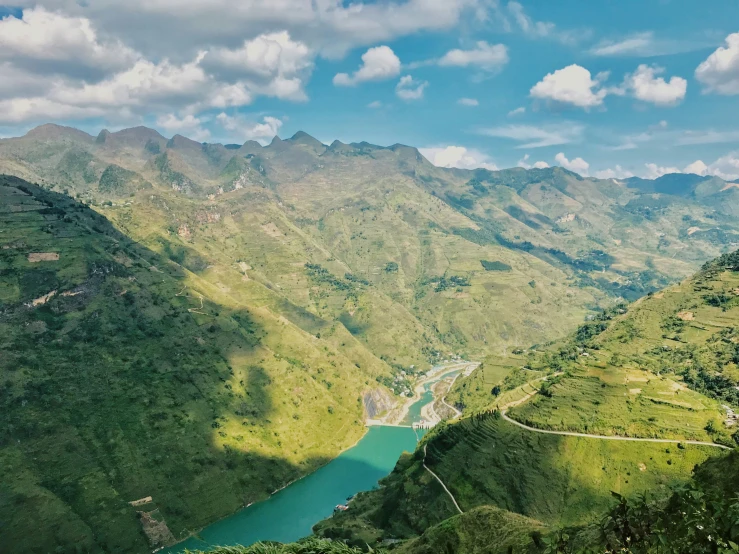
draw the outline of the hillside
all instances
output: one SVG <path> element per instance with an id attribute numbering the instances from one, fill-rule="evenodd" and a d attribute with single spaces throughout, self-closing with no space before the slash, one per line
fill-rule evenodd
<path id="1" fill-rule="evenodd" d="M 362 393 L 382 390 L 375 379 L 389 378 L 392 369 L 347 332 L 315 316 L 304 316 L 310 323 L 327 331 L 318 339 L 270 309 L 269 304 L 249 304 L 241 294 L 213 284 L 198 273 L 209 271 L 195 254 L 185 253 L 178 264 L 118 232 L 104 217 L 72 199 L 11 177 L 0 178 L 0 412 L 0 517 L 4 550 L 22 552 L 77 551 L 144 552 L 150 543 L 169 542 L 266 495 L 326 462 L 364 433 Z"/>
<path id="2" fill-rule="evenodd" d="M 441 169 L 433 166 L 414 148 L 400 145 L 384 147 L 363 143 L 323 145 L 305 133 L 264 146 L 250 140 L 241 146 L 199 143 L 178 135 L 169 139 L 142 127 L 91 136 L 73 129 L 46 124 L 19 138 L 0 140 L 0 170 L 70 194 L 93 205 L 127 235 L 175 261 L 208 267 L 200 276 L 215 286 L 237 290 L 247 301 L 265 305 L 310 333 L 320 332 L 311 320 L 315 316 L 347 330 L 376 355 L 407 370 L 456 351 L 468 357 L 499 354 L 560 338 L 595 310 L 621 298 L 631 300 L 690 274 L 702 263 L 738 243 L 735 210 L 739 203 L 736 187 L 702 186 L 693 192 L 662 186 L 659 193 L 622 181 L 588 179 L 559 168 L 502 171 Z"/>
<path id="3" fill-rule="evenodd" d="M 624 546 L 627 534 L 640 541 L 638 552 L 655 552 L 659 533 L 683 537 L 664 552 L 689 552 L 708 535 L 696 531 L 690 536 L 677 529 L 681 516 L 678 508 L 701 498 L 689 491 L 695 490 L 716 502 L 695 516 L 724 540 L 736 540 L 728 521 L 737 484 L 715 468 L 736 465 L 736 452 L 725 456 L 718 447 L 689 441 L 737 445 L 737 382 L 732 374 L 737 348 L 733 339 L 739 310 L 739 253 L 731 253 L 707 263 L 692 278 L 629 305 L 616 306 L 593 317 L 563 342 L 505 357 L 492 355 L 470 376 L 459 380 L 446 399 L 466 411 L 460 420 L 437 425 L 414 454 L 403 457 L 379 490 L 359 495 L 348 510 L 320 523 L 315 529 L 319 536 L 346 539 L 352 544 L 377 544 L 392 538 L 412 539 L 398 549 L 403 552 L 428 552 L 454 543 L 453 552 L 478 552 L 493 525 L 518 545 L 516 552 L 590 552 L 602 547 Z M 603 513 L 611 512 L 626 527 L 600 528 Z M 479 510 L 485 506 L 500 510 L 490 519 L 487 523 Z M 621 440 L 583 436 L 578 434 L 626 437 Z M 535 521 L 523 525 L 512 523 L 522 516 Z M 465 513 L 458 515 L 449 493 Z M 689 480 L 695 466 L 701 467 L 694 481 Z M 639 519 L 651 518 L 654 528 Z M 437 475 L 450 492 L 440 486 Z"/>

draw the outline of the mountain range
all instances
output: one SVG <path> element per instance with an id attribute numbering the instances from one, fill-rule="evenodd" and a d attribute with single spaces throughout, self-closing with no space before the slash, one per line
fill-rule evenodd
<path id="1" fill-rule="evenodd" d="M 466 412 L 491 409 L 491 388 L 516 395 L 530 380 L 520 371 L 533 371 L 536 378 L 568 370 L 573 351 L 591 344 L 569 342 L 566 355 L 557 349 L 572 331 L 595 341 L 594 325 L 620 306 L 676 282 L 739 244 L 739 186 L 711 177 L 667 175 L 653 181 L 586 178 L 563 169 L 462 170 L 434 167 L 413 147 L 334 142 L 327 146 L 305 133 L 268 144 L 207 144 L 141 127 L 92 136 L 72 128 L 44 124 L 23 137 L 0 140 L 0 348 L 2 482 L 0 515 L 10 549 L 44 552 L 70 546 L 87 551 L 144 551 L 148 544 L 165 544 L 266 495 L 327 461 L 362 435 L 364 418 L 386 410 L 410 388 L 409 377 L 455 355 L 486 362 L 449 394 Z M 612 391 L 594 380 L 593 368 L 556 383 L 576 405 L 594 405 L 593 391 L 612 394 L 614 404 L 582 414 L 562 412 L 560 427 L 643 434 L 645 422 L 635 417 L 655 417 L 663 436 L 715 440 L 705 427 L 722 414 L 718 397 L 709 372 L 683 375 L 640 397 L 627 416 L 620 402 L 633 386 Z M 371 537 L 414 536 L 448 516 L 440 507 L 421 523 L 399 514 L 396 530 L 374 525 Z M 687 466 L 706 457 L 690 448 L 673 468 L 662 455 L 656 480 L 683 479 Z M 521 505 L 513 511 L 542 525 L 583 523 L 582 519 L 557 517 L 558 507 L 533 510 Z M 620 323 L 614 337 L 616 362 L 639 335 L 636 323 Z M 691 384 L 656 417 L 648 410 L 678 381 Z M 428 438 L 435 464 L 458 438 L 444 439 L 451 427 Z M 537 411 L 521 407 L 523 421 L 538 425 L 556 408 L 537 398 Z M 513 509 L 506 501 L 486 502 L 471 494 L 468 505 Z M 154 497 L 143 527 L 135 502 Z M 608 507 L 601 492 L 588 498 L 598 510 Z M 484 433 L 509 433 L 496 419 Z M 658 328 L 677 335 L 678 322 L 672 321 Z M 403 483 L 406 459 L 391 479 Z M 575 449 L 567 439 L 545 448 Z M 717 309 L 731 300 L 730 292 L 720 292 Z"/>

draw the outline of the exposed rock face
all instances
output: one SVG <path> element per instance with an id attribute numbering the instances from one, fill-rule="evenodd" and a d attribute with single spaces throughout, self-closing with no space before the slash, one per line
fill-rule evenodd
<path id="1" fill-rule="evenodd" d="M 394 404 L 394 401 L 391 395 L 384 389 L 374 389 L 374 390 L 366 392 L 363 397 L 363 401 L 367 418 L 374 418 L 392 408 Z"/>

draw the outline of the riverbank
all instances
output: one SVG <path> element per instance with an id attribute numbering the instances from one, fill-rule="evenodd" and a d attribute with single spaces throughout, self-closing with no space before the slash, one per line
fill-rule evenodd
<path id="1" fill-rule="evenodd" d="M 417 382 L 414 387 L 414 396 L 405 399 L 388 412 L 384 417 L 373 419 L 369 419 L 365 422 L 369 426 L 381 425 L 396 426 L 400 425 L 407 416 L 411 406 L 420 400 L 425 391 L 425 386 L 441 379 L 445 375 L 456 371 L 469 375 L 475 368 L 479 366 L 479 362 L 461 362 L 442 366 L 435 370 L 432 370 L 422 379 Z"/>
<path id="2" fill-rule="evenodd" d="M 414 451 L 417 443 L 416 436 L 412 429 L 387 426 L 369 427 L 360 441 L 327 464 L 284 487 L 265 500 L 258 502 L 208 526 L 186 540 L 166 549 L 165 554 L 181 553 L 187 550 L 202 550 L 218 545 L 249 545 L 259 541 L 292 542 L 311 534 L 313 525 L 331 515 L 336 505 L 345 503 L 358 492 L 371 489 L 394 468 L 400 455 L 405 451 Z"/>

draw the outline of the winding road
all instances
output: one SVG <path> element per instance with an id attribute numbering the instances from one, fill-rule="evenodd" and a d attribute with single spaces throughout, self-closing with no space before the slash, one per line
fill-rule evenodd
<path id="1" fill-rule="evenodd" d="M 543 434 L 567 436 L 608 440 L 676 444 L 689 444 L 693 445 L 714 447 L 727 450 L 732 450 L 732 448 L 724 445 L 711 442 L 687 440 L 644 438 L 617 436 L 595 435 L 583 433 L 539 429 L 526 425 L 511 418 L 507 414 L 508 408 L 516 406 L 528 400 L 535 395 L 538 391 L 534 391 L 520 399 L 512 402 L 501 408 L 501 415 L 504 420 L 510 423 L 528 431 Z M 424 451 L 423 466 L 440 484 L 451 499 L 460 514 L 464 513 L 451 492 L 437 474 L 432 471 L 426 464 L 427 445 L 424 443 Z M 459 413 L 457 417 L 462 414 L 455 408 L 447 404 L 444 397 L 442 401 L 445 405 Z M 545 380 L 550 376 L 546 376 L 527 383 L 528 386 L 537 381 Z"/>
<path id="2" fill-rule="evenodd" d="M 508 422 L 529 431 L 546 434 L 578 437 L 611 440 L 661 443 L 678 444 L 688 444 L 717 447 L 722 449 L 731 450 L 732 448 L 718 443 L 690 440 L 644 438 L 617 436 L 595 435 L 573 432 L 547 430 L 531 427 L 515 420 L 509 417 L 505 411 L 501 411 L 502 418 Z"/>

